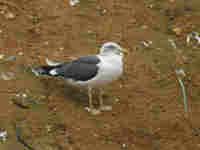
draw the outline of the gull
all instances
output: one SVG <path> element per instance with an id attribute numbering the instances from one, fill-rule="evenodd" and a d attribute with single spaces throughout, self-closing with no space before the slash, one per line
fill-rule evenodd
<path id="1" fill-rule="evenodd" d="M 57 62 L 53 62 L 47 59 L 46 60 L 47 65 L 43 66 L 41 66 L 37 69 L 32 71 L 37 75 L 46 75 L 58 77 L 63 77 L 69 84 L 83 86 L 88 88 L 89 107 L 86 107 L 86 110 L 91 113 L 91 114 L 96 115 L 101 113 L 101 111 L 108 111 L 113 110 L 111 106 L 104 105 L 103 100 L 103 86 L 104 86 L 116 80 L 122 75 L 123 71 L 123 57 L 124 55 L 127 51 L 120 46 L 119 44 L 112 42 L 106 42 L 101 46 L 99 54 L 95 55 L 82 56 L 78 58 L 75 58 L 71 61 L 63 62 L 61 63 Z M 93 105 L 92 90 L 95 88 L 99 88 L 99 109 L 96 109 Z"/>

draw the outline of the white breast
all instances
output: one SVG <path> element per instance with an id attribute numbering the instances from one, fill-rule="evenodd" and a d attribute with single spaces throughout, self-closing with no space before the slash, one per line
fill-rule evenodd
<path id="1" fill-rule="evenodd" d="M 119 78 L 123 71 L 123 67 L 122 56 L 118 55 L 113 55 L 109 56 L 97 56 L 100 58 L 101 62 L 101 63 L 98 64 L 99 68 L 98 74 L 92 79 L 86 82 L 90 86 L 96 87 L 94 86 L 100 86 L 111 82 Z"/>

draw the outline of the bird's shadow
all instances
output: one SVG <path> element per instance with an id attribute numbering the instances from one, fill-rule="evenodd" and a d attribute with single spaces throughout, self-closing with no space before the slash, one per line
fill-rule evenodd
<path id="1" fill-rule="evenodd" d="M 66 82 L 61 79 L 53 79 L 49 80 L 48 78 L 44 78 L 40 80 L 44 87 L 48 92 L 47 93 L 47 97 L 51 96 L 52 95 L 60 95 L 58 96 L 63 97 L 67 100 L 70 100 L 72 103 L 81 105 L 88 106 L 88 89 L 85 87 L 79 87 L 66 84 Z M 98 99 L 98 97 L 97 92 L 93 92 L 93 99 Z M 97 101 L 94 101 L 94 105 L 97 105 Z"/>

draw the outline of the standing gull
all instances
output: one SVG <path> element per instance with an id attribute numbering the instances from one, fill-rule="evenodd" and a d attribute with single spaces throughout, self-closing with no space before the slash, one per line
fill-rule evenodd
<path id="1" fill-rule="evenodd" d="M 105 42 L 100 49 L 100 53 L 96 55 L 94 55 L 82 56 L 76 59 L 74 59 L 70 62 L 58 63 L 54 63 L 50 61 L 47 58 L 46 63 L 49 65 L 39 67 L 39 69 L 35 70 L 33 70 L 34 73 L 44 75 L 56 76 L 60 76 L 64 78 L 67 82 L 73 85 L 76 85 L 85 86 L 88 88 L 89 106 L 87 109 L 90 113 L 94 115 L 98 114 L 102 111 L 108 111 L 112 109 L 112 108 L 113 107 L 104 105 L 103 100 L 103 91 L 102 87 L 107 84 L 119 78 L 123 71 L 123 57 L 125 50 L 120 47 L 121 46 L 116 43 L 112 42 Z M 99 109 L 95 109 L 93 105 L 92 98 L 92 89 L 94 88 L 98 88 L 100 89 L 99 98 L 99 102 L 100 106 Z"/>

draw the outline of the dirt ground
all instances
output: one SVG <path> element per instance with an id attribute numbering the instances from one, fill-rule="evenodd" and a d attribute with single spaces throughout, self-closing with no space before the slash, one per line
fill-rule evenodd
<path id="1" fill-rule="evenodd" d="M 20 137 L 35 150 L 144 150 L 200 150 L 200 67 L 200 47 L 198 41 L 193 38 L 187 44 L 187 37 L 192 32 L 200 33 L 200 0 L 194 0 L 92 0 L 84 0 L 72 7 L 67 0 L 0 0 L 0 7 L 0 131 L 7 131 L 8 137 L 6 141 L 0 141 L 0 150 L 19 150 L 26 149 L 16 135 L 16 124 L 20 130 Z M 111 112 L 105 112 L 97 116 L 92 116 L 84 109 L 88 104 L 87 91 L 72 87 L 64 84 L 62 79 L 56 79 L 48 77 L 36 77 L 31 72 L 31 68 L 45 63 L 45 57 L 55 60 L 66 60 L 73 56 L 77 57 L 83 55 L 98 53 L 99 46 L 106 41 L 115 41 L 130 52 L 125 58 L 125 70 L 121 79 L 111 85 L 106 86 L 104 100 L 114 108 Z M 187 75 L 183 78 L 188 100 L 189 113 L 184 113 L 183 95 L 175 73 L 175 69 L 183 69 Z"/>

